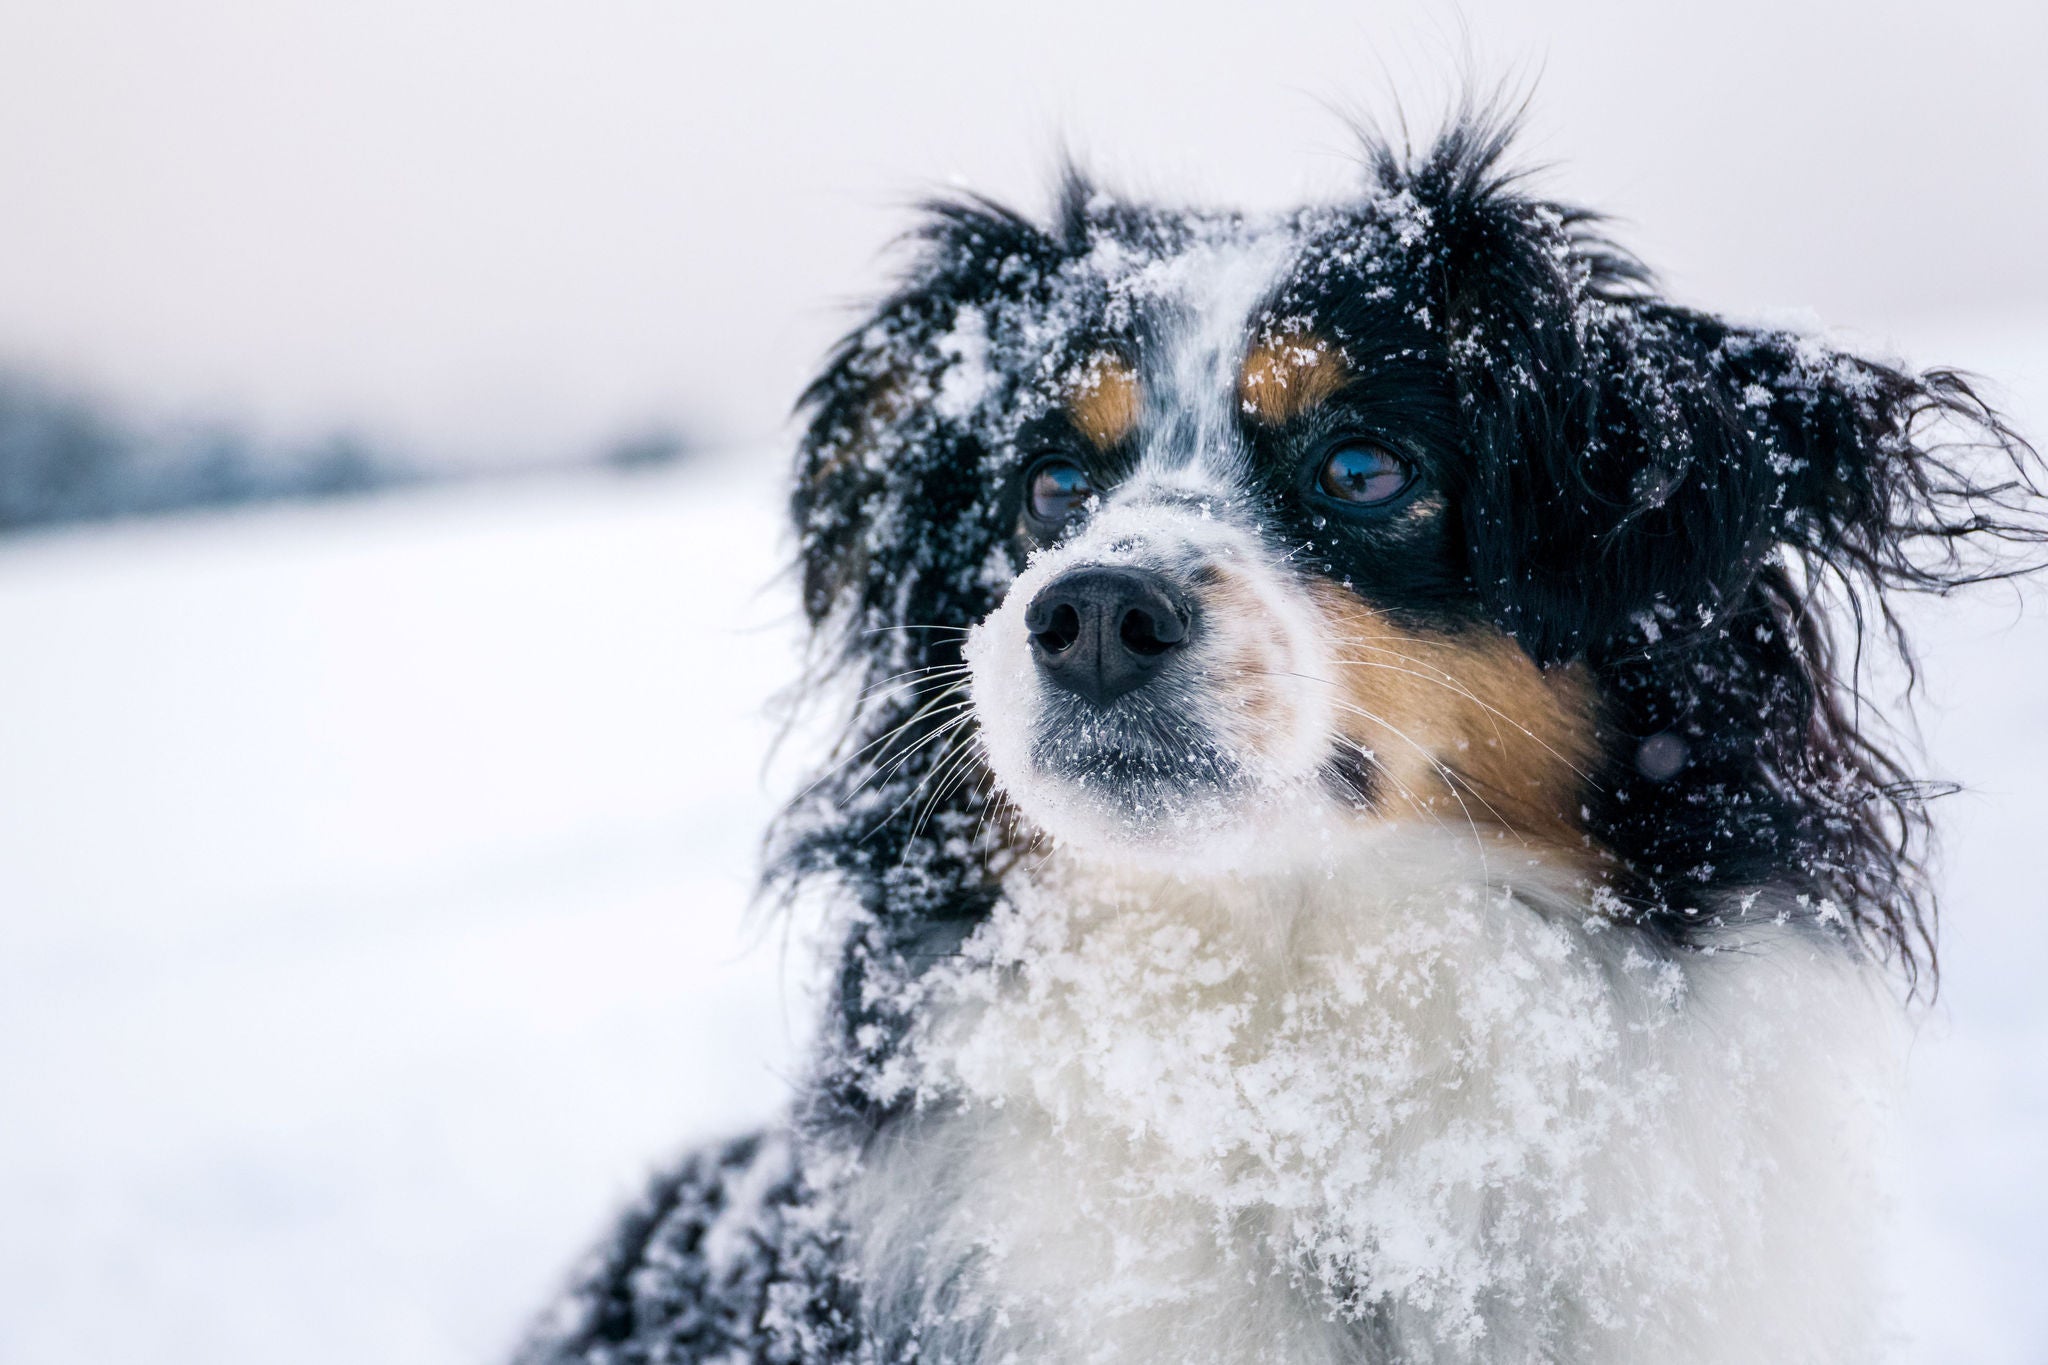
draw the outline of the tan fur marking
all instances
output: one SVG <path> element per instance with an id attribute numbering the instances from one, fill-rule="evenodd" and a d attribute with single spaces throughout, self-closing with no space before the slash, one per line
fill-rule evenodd
<path id="1" fill-rule="evenodd" d="M 1108 451 L 1118 445 L 1136 429 L 1140 413 L 1140 391 L 1136 371 L 1123 356 L 1107 351 L 1094 357 L 1070 383 L 1067 401 L 1070 414 L 1078 428 L 1100 450 Z"/>
<path id="2" fill-rule="evenodd" d="M 1340 732 L 1372 754 L 1387 809 L 1462 827 L 1466 821 L 1503 828 L 1527 841 L 1542 842 L 1583 861 L 1591 856 L 1580 822 L 1584 788 L 1596 758 L 1595 703 L 1591 682 L 1578 666 L 1541 671 L 1508 637 L 1486 626 L 1455 633 L 1421 633 L 1397 628 L 1382 614 L 1334 584 L 1318 583 L 1310 593 L 1328 622 L 1345 711 L 1337 723 Z"/>
<path id="3" fill-rule="evenodd" d="M 1341 354 L 1335 347 L 1315 335 L 1305 334 L 1263 342 L 1251 350 L 1242 366 L 1239 383 L 1239 399 L 1244 412 L 1263 423 L 1278 424 L 1294 419 L 1325 401 L 1342 387 L 1347 371 Z"/>

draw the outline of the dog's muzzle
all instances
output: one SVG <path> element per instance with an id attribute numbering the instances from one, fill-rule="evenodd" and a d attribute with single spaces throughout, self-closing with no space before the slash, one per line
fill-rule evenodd
<path id="1" fill-rule="evenodd" d="M 1089 566 L 1068 571 L 1049 584 L 1028 604 L 1024 620 L 1035 665 L 1048 684 L 1071 692 L 1099 707 L 1148 683 L 1194 636 L 1194 614 L 1189 597 L 1161 573 L 1124 566 Z"/>

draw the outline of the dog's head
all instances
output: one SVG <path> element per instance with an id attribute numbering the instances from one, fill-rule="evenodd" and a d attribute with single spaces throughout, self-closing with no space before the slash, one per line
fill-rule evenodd
<path id="1" fill-rule="evenodd" d="M 1581 783 L 1595 760 L 1593 699 L 1581 668 L 1543 669 L 1501 629 L 1470 582 L 1471 474 L 1428 256 L 1427 211 L 1414 200 L 1272 223 L 1184 219 L 1185 236 L 1164 246 L 1102 234 L 1083 260 L 1092 305 L 1077 329 L 1089 340 L 1075 359 L 1043 369 L 1033 417 L 1008 439 L 1017 456 L 1013 543 L 1023 569 L 967 639 L 971 697 L 990 772 L 1034 828 L 1087 853 L 1240 864 L 1352 820 L 1476 819 L 1559 838 L 1577 824 Z"/>
<path id="2" fill-rule="evenodd" d="M 935 208 L 910 281 L 843 345 L 813 389 L 795 506 L 807 607 L 833 651 L 869 687 L 834 778 L 800 823 L 794 863 L 832 862 L 912 908 L 986 903 L 989 859 L 1044 838 L 1088 856 L 1239 864 L 1375 822 L 1432 821 L 1543 846 L 1608 875 L 1622 898 L 1680 934 L 1714 889 L 1790 881 L 1903 950 L 1919 925 L 1910 836 L 1917 813 L 1896 766 L 1844 717 L 1812 592 L 1829 575 L 1870 590 L 1950 585 L 1973 572 L 1954 553 L 2017 487 L 1959 468 L 1930 444 L 1931 421 L 2014 456 L 2025 451 L 1952 375 L 1910 376 L 1783 332 L 1739 327 L 1656 300 L 1639 268 L 1590 233 L 1587 215 L 1522 196 L 1497 168 L 1505 134 L 1466 120 L 1415 161 L 1381 150 L 1364 198 L 1271 219 L 1132 207 L 1075 182 L 1050 227 L 976 201 Z"/>

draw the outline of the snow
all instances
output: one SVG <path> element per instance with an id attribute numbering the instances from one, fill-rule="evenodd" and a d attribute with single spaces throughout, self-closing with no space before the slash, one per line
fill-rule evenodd
<path id="1" fill-rule="evenodd" d="M 1303 1291 L 1342 1318 L 1369 1320 L 1393 1361 L 1869 1360 L 1873 1324 L 1839 1313 L 1864 1299 L 1872 1239 L 1853 1236 L 1870 1211 L 1871 1096 L 1888 1093 L 1890 1042 L 1878 1001 L 1838 954 L 1761 921 L 1769 952 L 1654 960 L 1633 936 L 1572 923 L 1586 896 L 1569 871 L 1494 866 L 1463 832 L 1412 825 L 1353 828 L 1331 852 L 1298 849 L 1273 873 L 1121 876 L 1070 852 L 1050 855 L 952 959 L 927 975 L 913 1051 L 923 1063 L 918 1120 L 869 1151 L 855 1222 L 886 1249 L 863 1264 L 885 1303 L 906 1260 L 960 1295 L 943 1323 L 994 1320 L 987 1358 L 1301 1362 L 1355 1359 L 1355 1337 L 1294 1305 Z M 921 1343 L 941 1359 L 972 1358 L 929 1330 Z"/>
<path id="2" fill-rule="evenodd" d="M 0 695 L 0 1089 L 8 1116 L 0 1146 L 0 1360 L 455 1361 L 498 1357 L 617 1202 L 684 1140 L 749 1124 L 779 1103 L 811 1006 L 779 987 L 778 935 L 740 922 L 769 796 L 762 697 L 791 677 L 786 593 L 760 590 L 778 569 L 770 461 L 682 477 L 536 485 L 486 496 L 438 495 L 20 541 L 0 550 L 0 627 L 11 644 Z"/>
<path id="3" fill-rule="evenodd" d="M 766 1117 L 785 1095 L 811 1014 L 800 953 L 743 917 L 759 834 L 778 793 L 792 790 L 803 744 L 763 771 L 774 728 L 762 704 L 794 676 L 791 594 L 778 571 L 782 455 L 758 453 L 659 476 L 533 483 L 29 538 L 0 549 L 0 1055 L 1 1359 L 26 1365 L 92 1360 L 454 1363 L 498 1357 L 640 1176 L 685 1143 Z M 2028 1362 L 2048 1350 L 2048 1191 L 2037 1156 L 2048 1142 L 2048 920 L 2038 891 L 2048 618 L 1995 591 L 1920 612 L 1930 662 L 1925 730 L 1934 772 L 1969 784 L 1946 808 L 1945 992 L 1916 1040 L 1897 1248 L 1909 1361 Z M 1993 336 L 1928 328 L 1912 352 L 2003 377 L 2028 428 L 2048 431 L 2048 329 Z"/>

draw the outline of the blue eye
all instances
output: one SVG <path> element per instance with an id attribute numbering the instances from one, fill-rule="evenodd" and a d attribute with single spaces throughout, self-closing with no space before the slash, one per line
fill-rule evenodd
<path id="1" fill-rule="evenodd" d="M 1094 487 L 1086 471 L 1070 460 L 1052 458 L 1043 461 L 1034 468 L 1028 480 L 1027 505 L 1029 515 L 1036 521 L 1049 525 L 1056 525 L 1065 521 L 1074 510 L 1094 495 Z"/>
<path id="2" fill-rule="evenodd" d="M 1413 478 L 1413 471 L 1410 465 L 1379 446 L 1364 441 L 1346 441 L 1329 450 L 1318 473 L 1318 487 L 1327 497 L 1356 506 L 1372 506 L 1390 501 L 1406 490 Z"/>

